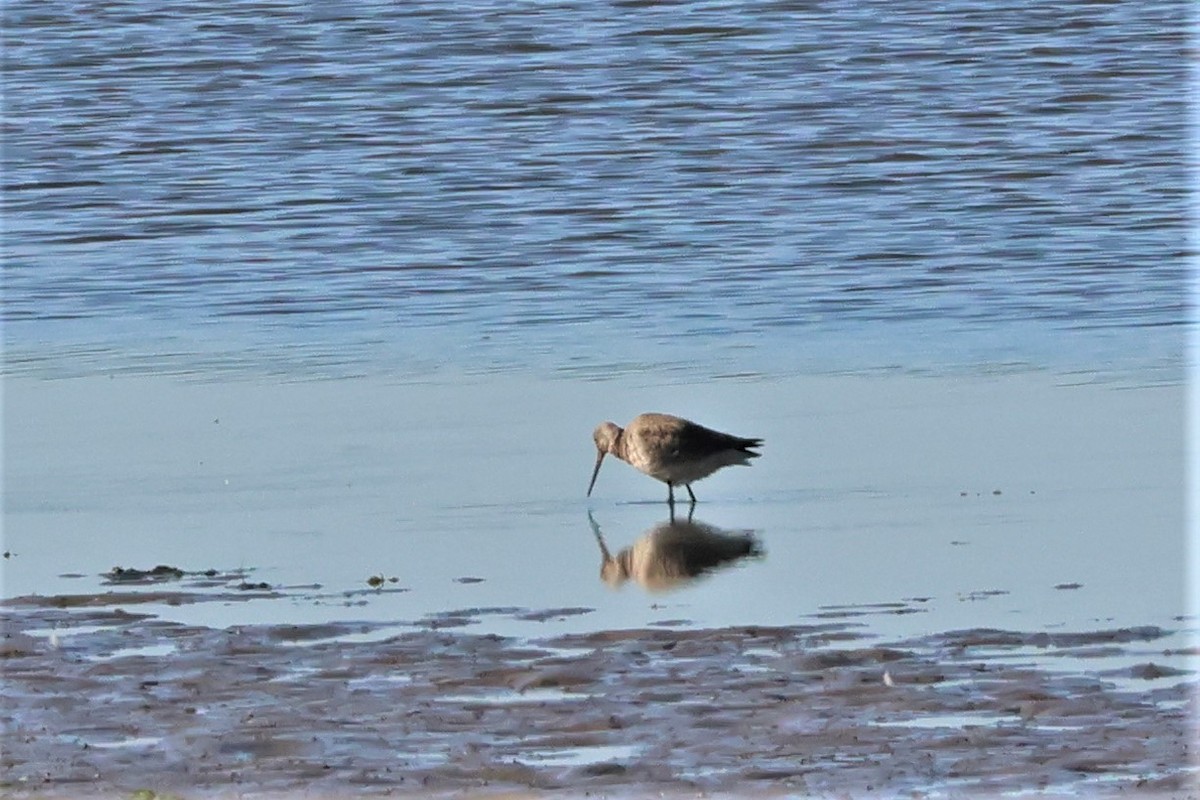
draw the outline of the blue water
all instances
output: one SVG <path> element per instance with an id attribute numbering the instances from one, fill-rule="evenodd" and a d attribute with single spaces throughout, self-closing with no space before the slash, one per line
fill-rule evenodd
<path id="1" fill-rule="evenodd" d="M 1188 318 L 1187 4 L 1180 2 L 847 2 L 392 2 L 341 4 L 18 0 L 4 6 L 4 333 L 8 374 L 242 370 L 419 373 L 452 364 L 487 369 L 532 365 L 585 375 L 630 369 L 695 369 L 717 374 L 932 363 L 1181 361 Z"/>

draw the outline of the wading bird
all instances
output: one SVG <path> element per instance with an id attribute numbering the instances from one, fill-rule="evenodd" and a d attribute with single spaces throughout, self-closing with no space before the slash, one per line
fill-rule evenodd
<path id="1" fill-rule="evenodd" d="M 731 465 L 749 465 L 750 459 L 760 456 L 752 448 L 762 447 L 762 439 L 739 437 L 717 431 L 675 416 L 657 413 L 646 413 L 638 416 L 624 429 L 611 422 L 604 422 L 595 429 L 593 437 L 598 453 L 588 492 L 590 497 L 605 455 L 611 454 L 644 473 L 668 485 L 668 504 L 674 505 L 673 486 L 684 485 L 693 504 L 697 501 L 690 484 L 708 476 L 719 469 Z"/>

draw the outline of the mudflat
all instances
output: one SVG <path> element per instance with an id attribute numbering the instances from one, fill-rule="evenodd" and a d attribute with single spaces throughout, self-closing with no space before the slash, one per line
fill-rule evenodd
<path id="1" fill-rule="evenodd" d="M 91 598 L 16 597 L 4 603 L 5 740 L 2 789 L 12 797 L 146 796 L 211 797 L 326 797 L 521 793 L 617 796 L 724 794 L 760 796 L 985 796 L 1004 793 L 1193 797 L 1195 682 L 1178 666 L 1196 654 L 1169 649 L 1169 632 L 1153 626 L 1052 633 L 973 628 L 885 643 L 846 619 L 807 625 L 613 630 L 526 640 L 466 631 L 490 615 L 532 613 L 513 609 L 460 609 L 428 620 L 422 629 L 380 637 L 380 623 L 237 626 L 219 630 L 166 621 L 128 605 L 123 595 Z M 579 612 L 548 609 L 545 619 Z"/>

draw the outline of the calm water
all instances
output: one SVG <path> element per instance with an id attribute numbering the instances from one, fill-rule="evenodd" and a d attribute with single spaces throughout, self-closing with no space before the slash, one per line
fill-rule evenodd
<path id="1" fill-rule="evenodd" d="M 922 353 L 934 360 L 1033 359 L 1073 348 L 1088 357 L 1180 357 L 1187 310 L 1186 4 L 1179 2 L 849 2 L 386 2 L 328 6 L 293 2 L 191 3 L 19 1 L 4 6 L 5 334 L 8 372 L 256 368 L 414 371 L 450 362 L 492 368 L 531 363 L 584 373 L 635 364 L 788 369 L 834 359 L 878 366 Z"/>
<path id="2" fill-rule="evenodd" d="M 13 465 L 4 483 L 4 548 L 17 554 L 0 562 L 0 597 L 120 591 L 98 577 L 116 565 L 146 569 L 162 563 L 192 570 L 246 568 L 284 595 L 275 600 L 154 607 L 163 616 L 206 625 L 368 619 L 406 624 L 457 609 L 493 608 L 471 629 L 508 634 L 623 628 L 675 621 L 690 625 L 792 624 L 826 618 L 859 622 L 890 637 L 983 626 L 1024 630 L 1082 630 L 1151 624 L 1174 630 L 1187 610 L 1184 463 L 1181 385 L 1066 384 L 1052 373 L 1030 372 L 992 376 L 848 375 L 654 384 L 631 374 L 605 383 L 510 375 L 418 382 L 372 377 L 325 381 L 183 381 L 161 376 L 90 377 L 51 381 L 17 376 L 6 380 L 6 460 Z M 604 465 L 591 498 L 584 497 L 595 454 L 589 431 L 602 418 L 625 420 L 645 408 L 665 408 L 767 441 L 754 467 L 725 470 L 696 485 L 695 521 L 732 535 L 752 530 L 764 554 L 669 587 L 632 578 L 614 589 L 602 579 L 598 532 L 612 553 L 635 547 L 669 521 L 664 487 L 614 459 Z M 586 614 L 528 621 L 525 610 L 590 608 Z M 398 592 L 372 592 L 366 581 L 372 574 L 398 578 Z M 186 580 L 158 587 L 191 591 Z"/>

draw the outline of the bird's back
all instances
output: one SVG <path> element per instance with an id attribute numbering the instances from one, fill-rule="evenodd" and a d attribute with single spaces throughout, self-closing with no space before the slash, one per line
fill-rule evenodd
<path id="1" fill-rule="evenodd" d="M 682 457 L 691 457 L 710 454 L 722 450 L 748 450 L 762 446 L 762 439 L 740 437 L 718 431 L 680 417 L 661 413 L 644 413 L 635 418 L 626 429 L 626 434 L 661 449 L 677 450 Z"/>
<path id="2" fill-rule="evenodd" d="M 623 440 L 626 460 L 640 470 L 661 480 L 684 483 L 699 479 L 721 467 L 736 464 L 747 464 L 749 459 L 759 456 L 750 449 L 761 445 L 760 439 L 733 436 L 669 414 L 645 413 L 635 418 L 624 431 Z"/>

